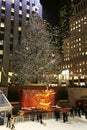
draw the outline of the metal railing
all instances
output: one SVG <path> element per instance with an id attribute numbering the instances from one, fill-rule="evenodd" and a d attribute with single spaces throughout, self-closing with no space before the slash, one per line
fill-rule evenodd
<path id="1" fill-rule="evenodd" d="M 20 116 L 22 115 L 16 116 L 14 117 L 15 123 L 21 122 L 30 121 L 32 120 L 32 115 L 30 114 L 31 115 L 26 115 Z M 43 113 L 42 116 L 43 116 L 43 120 L 46 119 L 50 119 L 54 118 L 54 113 L 52 112 L 48 113 Z M 37 120 L 37 115 L 35 113 L 34 117 L 34 120 Z M 6 124 L 7 120 L 7 118 L 4 119 L 4 124 Z"/>

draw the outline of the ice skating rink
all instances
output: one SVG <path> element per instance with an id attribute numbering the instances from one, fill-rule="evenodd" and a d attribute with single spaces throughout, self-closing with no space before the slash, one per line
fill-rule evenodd
<path id="1" fill-rule="evenodd" d="M 81 117 L 76 117 L 72 118 L 74 117 L 69 117 L 68 122 L 63 123 L 63 121 L 64 120 L 60 119 L 57 121 L 54 120 L 56 119 L 52 119 L 44 120 L 42 121 L 45 123 L 41 124 L 39 122 L 35 121 L 30 121 L 20 122 L 15 124 L 15 130 L 87 130 L 87 119 L 86 119 L 83 117 L 79 118 Z M 6 128 L 6 125 L 1 125 L 0 128 L 0 130 L 10 130 L 10 128 Z"/>

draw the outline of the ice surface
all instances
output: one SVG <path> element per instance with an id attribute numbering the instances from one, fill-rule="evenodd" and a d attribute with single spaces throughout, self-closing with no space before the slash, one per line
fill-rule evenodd
<path id="1" fill-rule="evenodd" d="M 62 118 L 57 121 L 55 119 L 51 119 L 45 120 L 44 118 L 43 122 L 45 123 L 41 124 L 39 123 L 41 122 L 33 121 L 29 121 L 23 122 L 15 123 L 15 130 L 87 130 L 87 118 L 86 120 L 84 116 L 80 117 L 82 118 L 78 117 L 76 117 L 72 118 L 74 117 L 69 117 L 68 120 L 68 122 L 63 123 L 63 122 Z M 6 125 L 2 125 L 1 127 L 0 125 L 0 130 L 10 130 L 10 128 L 6 128 Z"/>

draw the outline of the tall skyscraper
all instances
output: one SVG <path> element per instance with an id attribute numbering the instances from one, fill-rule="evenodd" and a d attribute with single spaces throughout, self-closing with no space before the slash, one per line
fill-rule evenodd
<path id="1" fill-rule="evenodd" d="M 30 15 L 32 15 L 33 11 L 37 11 L 37 12 L 42 18 L 42 7 L 39 1 L 40 0 L 0 0 L 0 84 L 4 86 L 9 84 L 7 83 L 10 82 L 9 75 L 11 75 L 11 72 L 10 67 L 12 64 L 12 57 L 14 49 L 15 44 L 19 44 L 21 40 L 22 33 L 24 30 L 24 26 L 27 20 L 28 22 L 29 20 Z"/>
<path id="2" fill-rule="evenodd" d="M 70 32 L 69 31 L 69 19 L 72 14 L 73 16 L 74 11 L 74 7 L 73 0 L 71 0 L 67 2 L 68 3 L 61 7 L 63 8 L 60 9 L 59 18 L 59 26 L 60 32 L 60 36 L 61 46 L 63 43 L 63 39 L 66 37 L 68 37 Z"/>
<path id="3" fill-rule="evenodd" d="M 75 12 L 73 16 L 70 17 L 69 22 L 70 24 L 69 29 L 70 35 L 65 40 L 64 38 L 63 48 L 64 56 L 64 60 L 59 67 L 60 70 L 68 70 L 69 74 L 68 80 L 70 81 L 69 84 L 69 85 L 73 87 L 74 86 L 78 86 L 87 87 L 87 0 L 80 0 L 80 2 L 76 4 L 74 8 Z M 65 79 L 64 74 L 63 77 L 60 78 L 61 81 Z M 61 84 L 62 86 L 62 81 Z"/>

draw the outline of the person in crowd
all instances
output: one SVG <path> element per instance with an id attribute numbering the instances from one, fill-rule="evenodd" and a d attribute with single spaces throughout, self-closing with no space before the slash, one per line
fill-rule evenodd
<path id="1" fill-rule="evenodd" d="M 56 120 L 57 122 L 58 120 L 58 119 L 60 115 L 59 116 L 59 111 L 55 109 L 54 112 L 54 116 Z"/>
<path id="2" fill-rule="evenodd" d="M 63 112 L 63 122 L 69 121 L 68 120 L 68 113 L 67 112 Z"/>
<path id="3" fill-rule="evenodd" d="M 73 106 L 70 110 L 70 116 L 73 117 L 74 117 L 74 110 Z"/>
<path id="4" fill-rule="evenodd" d="M 65 112 L 65 121 L 68 121 L 68 112 Z"/>
<path id="5" fill-rule="evenodd" d="M 63 122 L 67 121 L 66 120 L 66 114 L 67 113 L 63 112 Z"/>
<path id="6" fill-rule="evenodd" d="M 37 113 L 37 120 L 39 123 L 39 113 Z"/>
<path id="7" fill-rule="evenodd" d="M 40 123 L 42 124 L 43 123 L 42 118 L 42 113 L 39 114 Z"/>
<path id="8" fill-rule="evenodd" d="M 10 129 L 11 125 L 11 114 L 9 112 L 7 115 L 7 127 L 9 127 Z"/>
<path id="9" fill-rule="evenodd" d="M 31 120 L 34 121 L 35 119 L 35 114 L 32 108 L 31 116 Z"/>
<path id="10" fill-rule="evenodd" d="M 75 105 L 74 110 L 74 115 L 77 116 L 77 107 Z"/>
<path id="11" fill-rule="evenodd" d="M 81 112 L 79 106 L 77 109 L 78 116 L 81 117 Z"/>
<path id="12" fill-rule="evenodd" d="M 15 124 L 15 120 L 13 116 L 11 118 L 11 129 L 14 129 L 15 127 L 14 122 Z"/>
<path id="13" fill-rule="evenodd" d="M 87 109 L 84 109 L 85 120 L 86 118 L 87 120 Z"/>

